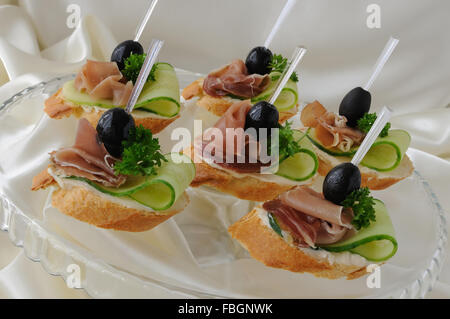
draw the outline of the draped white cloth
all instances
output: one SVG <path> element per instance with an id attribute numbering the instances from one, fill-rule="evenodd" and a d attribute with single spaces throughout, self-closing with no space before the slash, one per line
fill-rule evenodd
<path id="1" fill-rule="evenodd" d="M 301 99 L 306 100 L 320 99 L 328 108 L 335 109 L 345 92 L 366 80 L 379 53 L 390 35 L 400 38 L 400 43 L 372 90 L 373 110 L 379 110 L 384 105 L 390 105 L 397 114 L 391 121 L 394 126 L 408 130 L 413 137 L 411 146 L 445 159 L 450 159 L 450 42 L 448 38 L 450 3 L 446 0 L 423 1 L 419 0 L 380 1 L 382 29 L 368 29 L 365 24 L 367 2 L 320 0 L 299 0 L 270 47 L 275 51 L 288 55 L 296 44 L 305 44 L 310 50 L 299 68 Z M 0 2 L 0 37 L 0 102 L 5 100 L 22 89 L 57 75 L 75 73 L 87 58 L 107 60 L 118 41 L 132 38 L 137 24 L 147 5 L 147 1 L 87 0 L 23 0 Z M 160 2 L 141 42 L 147 44 L 152 36 L 167 40 L 160 59 L 169 61 L 180 68 L 203 72 L 224 64 L 232 58 L 245 56 L 249 48 L 263 43 L 283 4 L 279 2 L 251 0 L 243 1 L 196 0 L 187 1 L 168 0 Z M 39 264 L 29 261 L 20 249 L 11 245 L 6 233 L 0 233 L 0 298 L 77 298 L 88 297 L 83 291 L 67 288 L 62 280 L 47 274 Z M 449 184 L 450 166 L 445 160 L 422 173 L 430 182 L 446 210 L 450 210 Z M 429 296 L 450 298 L 450 268 L 447 262 L 439 282 Z M 80 5 L 82 17 L 80 24 L 74 29 L 67 28 L 66 21 L 70 13 L 65 11 L 72 2 Z M 235 15 L 237 6 L 241 13 Z"/>

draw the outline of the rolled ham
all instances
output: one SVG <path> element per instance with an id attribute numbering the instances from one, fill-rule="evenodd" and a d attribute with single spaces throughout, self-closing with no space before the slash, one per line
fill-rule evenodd
<path id="1" fill-rule="evenodd" d="M 280 223 L 282 228 L 289 231 L 297 245 L 301 247 L 316 247 L 317 244 L 322 245 L 335 243 L 341 240 L 349 231 L 353 229 L 351 222 L 353 215 L 352 211 L 328 201 L 320 194 L 311 189 L 304 186 L 298 186 L 292 190 L 282 194 L 276 199 L 264 203 L 263 208 L 276 216 Z"/>
<path id="2" fill-rule="evenodd" d="M 248 134 L 244 131 L 246 116 L 252 105 L 250 100 L 246 100 L 237 102 L 230 106 L 224 115 L 218 121 L 213 128 L 208 129 L 203 135 L 201 139 L 196 139 L 194 143 L 194 147 L 203 157 L 211 160 L 217 164 L 226 168 L 242 173 L 253 173 L 260 172 L 262 167 L 270 165 L 270 163 L 262 163 L 259 159 L 259 151 L 260 145 L 253 135 Z"/>
<path id="3" fill-rule="evenodd" d="M 321 219 L 333 224 L 345 227 L 349 229 L 352 228 L 351 222 L 353 218 L 352 210 L 339 205 L 337 205 L 328 200 L 324 199 L 323 195 L 305 186 L 300 186 L 280 195 L 280 200 L 285 204 L 308 215 Z"/>
<path id="4" fill-rule="evenodd" d="M 114 171 L 110 162 L 112 158 L 107 152 L 103 145 L 97 141 L 97 135 L 96 131 L 86 119 L 82 118 L 79 122 L 77 132 L 76 140 L 74 146 L 60 149 L 51 153 L 51 160 L 56 168 L 63 171 L 66 176 L 74 176 L 86 178 L 92 181 L 99 182 L 106 186 L 117 187 L 125 182 L 126 177 L 122 175 L 115 175 Z"/>
<path id="5" fill-rule="evenodd" d="M 325 108 L 317 101 L 315 101 L 305 106 L 301 113 L 301 122 L 307 127 L 311 127 L 315 128 L 315 134 L 320 143 L 326 147 L 335 147 L 345 152 L 349 151 L 353 145 L 358 145 L 362 142 L 364 135 L 360 130 L 346 126 L 347 120 L 344 116 L 331 112 L 327 112 Z"/>
<path id="6" fill-rule="evenodd" d="M 229 64 L 217 70 L 210 73 L 203 82 L 203 90 L 209 95 L 215 97 L 225 96 L 231 94 L 241 97 L 247 98 L 251 98 L 260 94 L 267 88 L 270 83 L 270 79 L 269 75 L 249 74 L 244 62 L 240 59 L 236 59 Z"/>
<path id="7" fill-rule="evenodd" d="M 74 84 L 75 88 L 81 92 L 86 92 L 91 96 L 97 99 L 111 99 L 114 105 L 126 105 L 133 89 L 133 85 L 131 81 L 123 83 L 124 78 L 117 65 L 115 62 L 103 62 L 88 60 L 82 68 L 80 72 L 76 76 Z"/>

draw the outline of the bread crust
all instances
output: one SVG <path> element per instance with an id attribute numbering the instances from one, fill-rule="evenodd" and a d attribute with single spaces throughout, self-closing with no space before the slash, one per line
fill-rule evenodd
<path id="1" fill-rule="evenodd" d="M 273 199 L 282 193 L 291 189 L 297 185 L 285 185 L 264 181 L 247 175 L 241 178 L 238 178 L 225 171 L 211 166 L 207 163 L 203 161 L 197 163 L 193 160 L 196 167 L 196 175 L 190 186 L 193 187 L 198 187 L 204 185 L 212 187 L 218 190 L 232 195 L 241 199 L 253 201 L 265 201 Z M 194 157 L 194 148 L 191 144 L 190 148 L 184 150 L 185 154 L 193 159 Z"/>
<path id="2" fill-rule="evenodd" d="M 149 230 L 160 224 L 181 211 L 181 210 L 170 211 L 164 214 L 159 214 L 127 207 L 111 201 L 99 196 L 88 189 L 79 186 L 75 186 L 69 189 L 63 189 L 59 188 L 52 193 L 52 205 L 61 212 L 82 221 L 102 228 L 133 232 L 140 232 Z"/>
<path id="3" fill-rule="evenodd" d="M 343 277 L 349 279 L 355 279 L 367 274 L 365 266 L 348 265 L 336 263 L 332 264 L 326 261 L 320 261 L 298 249 L 290 245 L 271 229 L 265 225 L 259 216 L 257 210 L 256 208 L 229 227 L 228 231 L 234 239 L 238 240 L 243 247 L 247 249 L 252 257 L 266 265 L 266 266 L 288 270 L 292 272 L 303 273 L 307 272 L 312 274 L 317 277 L 321 277 L 331 279 L 337 279 Z"/>
<path id="4" fill-rule="evenodd" d="M 123 231 L 134 232 L 140 232 L 149 230 L 182 211 L 189 201 L 188 195 L 183 194 L 184 206 L 172 209 L 159 214 L 154 212 L 127 207 L 116 202 L 109 201 L 86 188 L 79 186 L 74 186 L 68 189 L 64 189 L 60 188 L 52 176 L 48 172 L 47 168 L 33 178 L 32 186 L 32 190 L 44 189 L 52 185 L 58 188 L 52 194 L 52 206 L 56 208 L 61 212 L 69 216 L 98 227 Z"/>
<path id="5" fill-rule="evenodd" d="M 196 104 L 217 116 L 222 117 L 228 108 L 235 102 L 231 99 L 215 97 L 208 95 L 203 91 L 203 77 L 193 82 L 183 89 L 182 96 L 187 100 L 198 97 Z M 296 107 L 295 110 L 283 111 L 279 112 L 279 121 L 281 124 L 296 114 Z"/>
<path id="6" fill-rule="evenodd" d="M 60 95 L 61 89 L 60 89 L 49 98 L 45 103 L 44 111 L 46 112 L 48 116 L 55 119 L 59 119 L 73 115 L 78 118 L 86 118 L 94 128 L 97 126 L 98 121 L 105 111 L 93 109 L 90 111 L 85 110 L 82 106 L 65 103 L 63 99 Z M 181 116 L 179 115 L 169 118 L 140 117 L 133 116 L 136 126 L 142 125 L 146 128 L 151 130 L 154 135 L 160 132 L 178 118 Z M 57 104 L 46 102 L 52 99 L 61 101 L 62 102 Z"/>

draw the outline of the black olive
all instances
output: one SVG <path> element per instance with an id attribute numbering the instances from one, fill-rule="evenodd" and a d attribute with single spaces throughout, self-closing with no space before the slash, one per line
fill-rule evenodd
<path id="1" fill-rule="evenodd" d="M 323 185 L 323 194 L 326 199 L 336 204 L 341 205 L 342 201 L 352 192 L 360 188 L 361 184 L 361 174 L 359 168 L 351 163 L 343 163 L 330 170 L 325 179 Z"/>
<path id="2" fill-rule="evenodd" d="M 97 132 L 98 140 L 103 143 L 107 151 L 114 157 L 120 158 L 123 150 L 122 142 L 128 139 L 130 130 L 136 125 L 133 117 L 122 108 L 112 108 L 103 113 L 103 114 L 99 120 L 96 128 Z"/>
<path id="3" fill-rule="evenodd" d="M 267 128 L 267 136 L 270 136 L 271 128 L 277 128 L 279 119 L 279 113 L 276 107 L 270 103 L 265 101 L 261 101 L 252 106 L 252 108 L 248 112 L 246 116 L 245 127 L 245 131 L 249 128 L 255 128 L 259 140 L 259 128 Z"/>
<path id="4" fill-rule="evenodd" d="M 371 94 L 367 91 L 360 87 L 356 87 L 347 93 L 340 104 L 339 113 L 347 118 L 347 125 L 351 127 L 357 127 L 357 121 L 364 116 L 365 113 L 369 112 L 371 103 Z"/>
<path id="5" fill-rule="evenodd" d="M 264 75 L 270 73 L 272 69 L 270 65 L 273 56 L 271 51 L 268 48 L 259 46 L 252 49 L 249 53 L 247 57 L 245 62 L 247 69 L 248 73 L 251 74 L 258 73 L 256 74 Z"/>
<path id="6" fill-rule="evenodd" d="M 124 69 L 124 61 L 132 54 L 143 54 L 144 51 L 142 45 L 138 42 L 131 40 L 127 40 L 123 42 L 117 45 L 117 46 L 112 53 L 111 58 L 111 62 L 116 62 L 120 70 Z"/>

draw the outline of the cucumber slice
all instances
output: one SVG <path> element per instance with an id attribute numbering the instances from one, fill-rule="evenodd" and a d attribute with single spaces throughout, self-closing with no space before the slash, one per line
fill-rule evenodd
<path id="1" fill-rule="evenodd" d="M 178 153 L 171 153 L 165 155 L 168 161 L 163 163 L 158 169 L 156 175 L 152 176 L 129 176 L 126 183 L 122 185 L 118 188 L 106 187 L 100 184 L 87 179 L 73 176 L 66 178 L 79 180 L 87 183 L 99 191 L 112 196 L 121 197 L 128 197 L 146 206 L 158 211 L 169 209 L 189 185 L 195 176 L 195 166 L 189 157 Z"/>
<path id="2" fill-rule="evenodd" d="M 388 136 L 384 137 L 378 137 L 373 144 L 371 148 L 362 161 L 360 165 L 379 171 L 390 171 L 395 169 L 400 163 L 411 142 L 411 137 L 407 131 L 395 129 L 397 130 L 390 130 Z M 348 157 L 352 157 L 357 151 L 358 147 L 354 147 L 348 152 L 343 152 L 335 148 L 327 148 L 320 143 L 316 138 L 314 129 L 310 129 L 308 136 L 309 140 L 317 147 L 321 150 L 333 156 Z"/>
<path id="3" fill-rule="evenodd" d="M 180 107 L 179 85 L 174 68 L 169 63 L 157 63 L 155 74 L 155 81 L 148 81 L 145 85 L 137 102 L 135 108 L 157 114 L 166 117 L 171 117 L 175 116 L 179 113 Z M 112 100 L 104 99 L 96 99 L 84 92 L 79 92 L 74 86 L 74 80 L 65 83 L 62 89 L 62 94 L 65 99 L 77 105 L 95 106 L 105 108 L 113 108 L 118 106 L 112 104 Z"/>
<path id="4" fill-rule="evenodd" d="M 287 84 L 282 90 L 280 94 L 274 104 L 279 111 L 285 111 L 295 107 L 298 101 L 298 91 L 297 84 L 291 80 L 288 80 Z M 251 99 L 252 103 L 255 103 L 263 100 L 267 101 L 276 89 L 277 80 L 278 80 L 281 74 L 278 72 L 272 72 L 270 75 L 271 79 L 271 83 L 267 89 L 257 96 Z"/>
<path id="5" fill-rule="evenodd" d="M 136 192 L 128 196 L 144 205 L 156 210 L 164 210 L 170 208 L 189 185 L 195 176 L 195 166 L 189 157 L 185 155 L 177 153 L 172 153 L 166 156 L 168 162 L 163 163 L 159 169 L 157 175 L 152 180 L 151 184 L 146 187 L 141 189 Z"/>
<path id="6" fill-rule="evenodd" d="M 180 92 L 178 80 L 174 69 L 170 64 L 164 63 L 158 63 L 155 73 L 156 81 L 148 81 L 145 85 L 135 107 L 147 111 L 163 116 L 170 117 L 176 116 L 180 110 Z"/>
<path id="7" fill-rule="evenodd" d="M 376 199 L 375 202 L 376 222 L 372 222 L 369 227 L 363 229 L 350 238 L 340 242 L 330 245 L 321 246 L 322 249 L 332 252 L 339 252 L 348 251 L 360 255 L 370 261 L 385 261 L 392 257 L 396 252 L 399 247 L 395 238 L 395 233 L 393 225 L 385 206 L 383 202 Z"/>
<path id="8" fill-rule="evenodd" d="M 276 174 L 285 178 L 295 181 L 301 181 L 308 180 L 316 174 L 318 167 L 319 162 L 316 155 L 313 150 L 313 146 L 309 140 L 305 138 L 306 134 L 299 131 L 295 131 L 294 136 L 302 148 L 298 153 L 281 161 L 278 170 Z"/>

